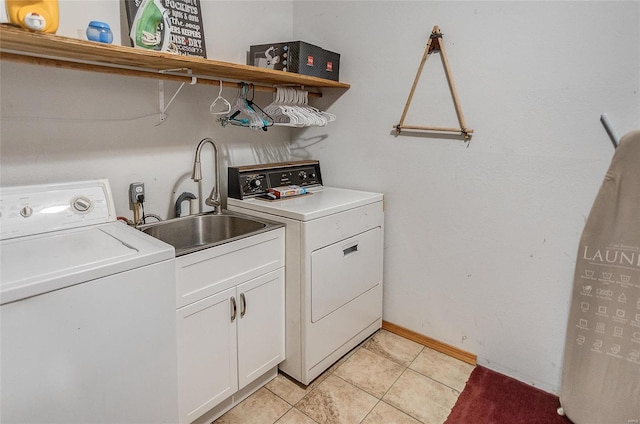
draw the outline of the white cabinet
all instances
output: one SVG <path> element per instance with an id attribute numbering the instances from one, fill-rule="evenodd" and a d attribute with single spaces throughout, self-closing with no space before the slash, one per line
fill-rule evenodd
<path id="1" fill-rule="evenodd" d="M 237 295 L 239 300 L 237 325 L 238 365 L 238 386 L 239 390 L 284 360 L 285 347 L 284 342 L 285 314 L 284 267 L 280 269 L 261 277 L 238 286 Z"/>
<path id="2" fill-rule="evenodd" d="M 195 292 L 202 294 L 201 298 L 178 309 L 178 358 L 180 419 L 182 423 L 190 423 L 202 416 L 269 371 L 274 369 L 284 359 L 285 299 L 284 286 L 284 228 L 275 230 L 225 245 L 177 258 L 177 290 L 179 303 Z M 234 265 L 224 267 L 225 264 L 244 263 L 245 267 L 238 267 L 235 272 L 230 272 Z"/>
<path id="3" fill-rule="evenodd" d="M 202 415 L 238 390 L 237 363 L 236 323 L 230 319 L 230 303 L 235 294 L 235 289 L 230 289 L 177 310 L 178 326 L 178 339 L 180 415 L 182 422 L 190 422 Z"/>

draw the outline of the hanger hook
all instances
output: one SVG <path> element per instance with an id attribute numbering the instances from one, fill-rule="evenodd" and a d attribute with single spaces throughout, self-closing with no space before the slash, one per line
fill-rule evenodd
<path id="1" fill-rule="evenodd" d="M 250 100 L 249 98 L 249 101 L 253 101 L 255 97 L 255 85 L 252 83 L 250 83 L 249 86 L 252 96 Z"/>

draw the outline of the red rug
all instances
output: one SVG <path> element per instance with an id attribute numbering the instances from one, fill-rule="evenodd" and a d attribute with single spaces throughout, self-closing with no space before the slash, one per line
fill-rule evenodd
<path id="1" fill-rule="evenodd" d="M 558 397 L 516 380 L 490 370 L 481 366 L 476 366 L 450 414 L 444 424 L 571 424 L 570 420 L 557 414 L 559 403 Z"/>

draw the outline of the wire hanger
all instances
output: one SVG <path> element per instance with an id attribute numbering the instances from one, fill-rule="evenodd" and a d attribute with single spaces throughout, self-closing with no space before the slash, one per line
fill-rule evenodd
<path id="1" fill-rule="evenodd" d="M 251 84 L 252 94 L 251 100 L 247 99 L 247 104 L 250 109 L 253 110 L 256 115 L 261 119 L 262 123 L 262 129 L 267 132 L 267 127 L 273 126 L 274 122 L 273 118 L 268 114 L 261 108 L 256 104 L 252 101 L 255 97 L 255 85 Z"/>
<path id="2" fill-rule="evenodd" d="M 219 80 L 220 86 L 218 95 L 214 100 L 210 106 L 210 113 L 214 115 L 225 115 L 231 112 L 231 104 L 222 96 L 223 84 L 223 80 Z M 214 110 L 218 101 L 220 101 L 225 105 L 225 109 L 226 110 L 217 112 L 215 111 Z"/>
<path id="3" fill-rule="evenodd" d="M 266 131 L 268 127 L 273 125 L 273 119 L 255 104 L 247 99 L 247 84 L 242 83 L 239 90 L 238 96 L 235 103 L 232 107 L 227 116 L 218 119 L 223 127 L 229 124 L 240 126 L 248 127 L 255 130 L 261 129 Z"/>

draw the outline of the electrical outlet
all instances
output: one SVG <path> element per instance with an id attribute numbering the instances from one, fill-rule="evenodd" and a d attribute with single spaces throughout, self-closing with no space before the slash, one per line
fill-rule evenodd
<path id="1" fill-rule="evenodd" d="M 142 182 L 136 182 L 130 184 L 129 192 L 130 196 L 130 200 L 132 204 L 134 204 L 141 203 L 139 199 L 139 196 L 145 196 L 145 192 L 144 183 Z"/>

